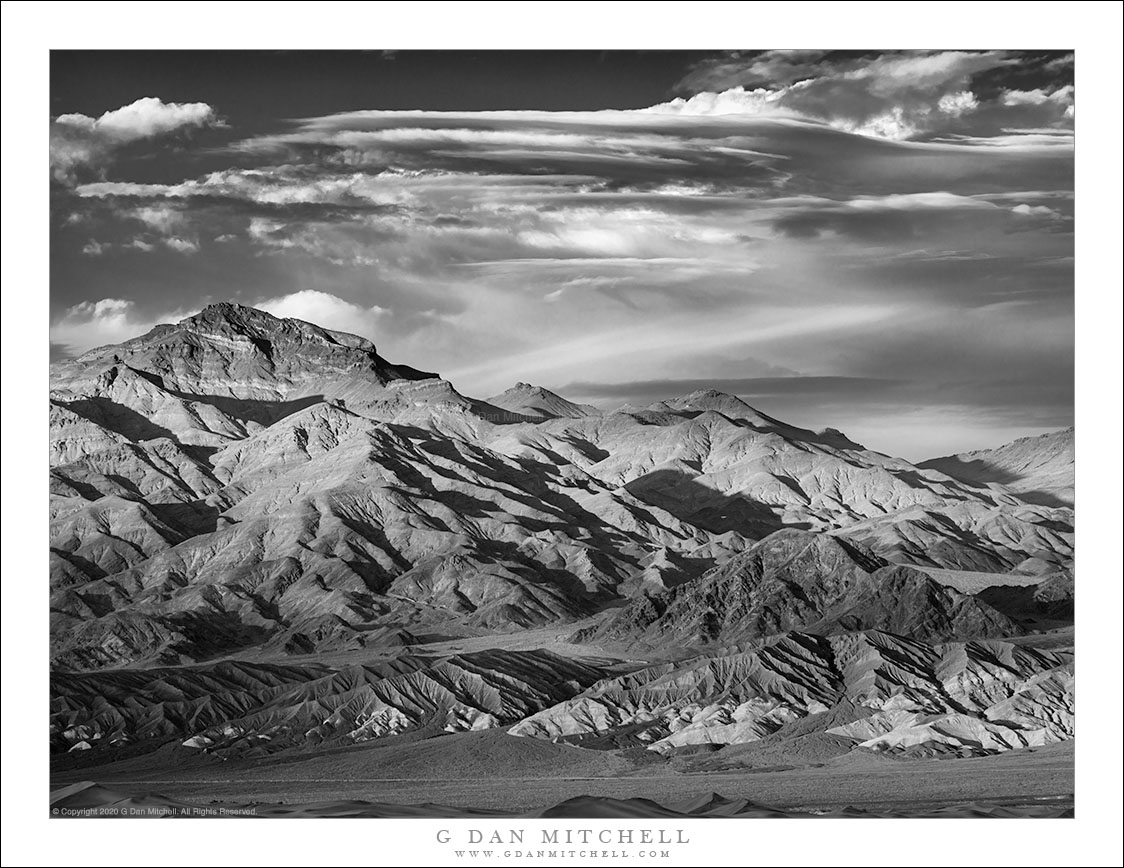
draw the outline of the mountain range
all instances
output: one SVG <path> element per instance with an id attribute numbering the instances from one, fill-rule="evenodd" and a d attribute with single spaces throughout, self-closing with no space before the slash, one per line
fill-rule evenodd
<path id="1" fill-rule="evenodd" d="M 814 751 L 985 752 L 1044 744 L 1072 737 L 1072 655 L 1028 646 L 1025 637 L 1073 616 L 1073 430 L 916 465 L 866 448 L 833 429 L 813 431 L 775 419 L 734 396 L 711 390 L 606 412 L 523 382 L 487 400 L 465 396 L 436 374 L 386 361 L 366 339 L 234 304 L 216 304 L 182 321 L 51 366 L 50 573 L 53 748 L 64 753 L 170 743 L 178 750 L 270 753 L 310 743 L 359 742 L 415 732 L 445 733 L 507 727 L 514 735 L 661 754 L 697 747 L 794 740 Z M 985 592 L 958 591 L 953 575 L 988 575 Z"/>

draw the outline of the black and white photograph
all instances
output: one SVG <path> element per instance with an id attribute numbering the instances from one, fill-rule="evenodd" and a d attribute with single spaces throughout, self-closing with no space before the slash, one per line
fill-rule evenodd
<path id="1" fill-rule="evenodd" d="M 732 860 L 760 834 L 812 837 L 846 819 L 1059 819 L 1032 835 L 1065 836 L 1097 796 L 1083 796 L 1076 769 L 1076 671 L 1082 671 L 1082 729 L 1120 684 L 1082 669 L 1085 655 L 1119 661 L 1119 509 L 1113 562 L 1077 554 L 1075 465 L 1100 462 L 1077 413 L 1078 297 L 1110 293 L 1119 341 L 1119 238 L 1095 287 L 1077 279 L 1075 129 L 1082 51 L 1063 38 L 981 44 L 978 33 L 941 47 L 860 46 L 793 48 L 766 28 L 736 27 L 701 47 L 492 47 L 482 40 L 420 48 L 371 35 L 372 47 L 61 47 L 49 50 L 49 137 L 25 170 L 45 215 L 40 265 L 19 291 L 41 296 L 43 313 L 22 327 L 49 389 L 49 428 L 4 463 L 27 465 L 29 537 L 4 542 L 20 552 L 28 613 L 44 623 L 19 652 L 41 675 L 43 700 L 20 701 L 22 740 L 42 753 L 24 796 L 61 839 L 95 820 L 223 818 L 240 838 L 276 834 L 250 819 L 366 819 L 361 835 L 416 835 L 418 851 L 375 864 L 699 863 L 691 841 L 722 833 Z M 1083 528 L 1098 485 L 1120 489 L 1119 413 L 1105 463 L 1081 484 Z M 1079 596 L 1114 609 L 1115 633 L 1076 624 Z M 1095 389 L 1119 408 L 1119 342 Z M 402 5 L 421 23 L 445 4 L 341 4 L 355 9 Z M 188 842 L 200 832 L 175 823 L 159 836 Z M 1119 159 L 1107 195 L 1119 226 Z M 115 824 L 104 832 L 122 841 L 148 824 Z M 1120 21 L 1118 4 L 1091 4 L 1105 22 Z M 184 864 L 149 850 L 146 864 Z"/>

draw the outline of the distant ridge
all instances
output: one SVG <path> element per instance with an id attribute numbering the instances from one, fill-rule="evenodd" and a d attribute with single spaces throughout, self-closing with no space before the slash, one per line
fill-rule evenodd
<path id="1" fill-rule="evenodd" d="M 486 399 L 486 403 L 493 405 L 520 415 L 536 419 L 569 418 L 578 418 L 601 415 L 601 411 L 590 405 L 576 404 L 544 388 L 520 382 L 499 395 Z"/>
<path id="2" fill-rule="evenodd" d="M 1074 502 L 1074 427 L 1033 437 L 1021 438 L 994 449 L 981 450 L 928 460 L 917 465 L 923 468 L 937 470 L 969 484 L 983 486 L 999 484 L 1016 493 L 1026 502 L 1050 506 L 1072 506 Z"/>

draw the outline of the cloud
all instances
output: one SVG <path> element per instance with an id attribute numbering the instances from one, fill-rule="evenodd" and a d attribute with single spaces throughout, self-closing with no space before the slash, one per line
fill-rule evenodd
<path id="1" fill-rule="evenodd" d="M 958 117 L 979 107 L 979 102 L 975 94 L 970 91 L 960 91 L 953 93 L 948 93 L 940 97 L 937 106 L 940 112 L 951 117 Z"/>
<path id="2" fill-rule="evenodd" d="M 848 332 L 891 319 L 895 311 L 889 306 L 829 305 L 804 308 L 798 318 L 783 308 L 760 309 L 752 324 L 723 311 L 681 312 L 670 318 L 648 318 L 641 323 L 623 318 L 617 325 L 605 325 L 553 340 L 544 335 L 537 341 L 501 354 L 489 360 L 447 371 L 448 378 L 482 394 L 506 387 L 512 372 L 519 371 L 533 378 L 555 383 L 568 374 L 582 376 L 607 367 L 621 372 L 651 370 L 654 353 L 673 363 L 703 346 L 709 352 L 750 346 L 768 348 L 779 343 L 811 340 L 828 333 L 841 340 Z"/>
<path id="3" fill-rule="evenodd" d="M 644 111 L 657 114 L 692 116 L 696 117 L 742 115 L 798 118 L 803 116 L 794 109 L 785 109 L 782 102 L 786 91 L 761 88 L 749 90 L 739 86 L 718 92 L 702 92 L 687 98 L 678 97 L 668 102 L 652 106 Z"/>
<path id="4" fill-rule="evenodd" d="M 177 321 L 198 312 L 193 310 L 175 310 L 155 319 L 139 314 L 135 302 L 119 298 L 104 298 L 96 301 L 85 301 L 70 307 L 50 326 L 50 338 L 53 350 L 57 350 L 59 356 L 77 355 L 97 347 L 119 343 L 147 332 L 160 323 Z"/>
<path id="5" fill-rule="evenodd" d="M 166 247 L 179 253 L 192 254 L 199 252 L 200 247 L 198 243 L 191 239 L 172 236 L 163 240 Z"/>
<path id="6" fill-rule="evenodd" d="M 654 112 L 701 116 L 736 114 L 802 118 L 866 136 L 899 140 L 958 134 L 996 133 L 1005 127 L 1052 126 L 1067 127 L 1072 115 L 1072 68 L 1011 51 L 947 51 L 871 52 L 770 51 L 757 53 L 733 52 L 699 62 L 679 84 L 679 89 L 692 94 L 649 109 Z M 990 80 L 1026 65 L 1056 82 L 1053 90 L 994 89 Z M 1046 102 L 1055 102 L 1054 108 L 1042 110 Z"/>
<path id="7" fill-rule="evenodd" d="M 1027 105 L 1036 106 L 1051 102 L 1063 107 L 1072 106 L 1074 99 L 1074 85 L 1066 85 L 1051 91 L 1041 88 L 1036 88 L 1029 90 L 1007 90 L 1002 95 L 1001 100 L 1004 105 L 1011 106 Z"/>
<path id="8" fill-rule="evenodd" d="M 334 330 L 362 336 L 375 340 L 382 321 L 388 314 L 387 310 L 376 305 L 365 307 L 351 303 L 325 292 L 314 290 L 302 290 L 287 295 L 259 300 L 253 305 L 278 317 L 299 319 Z"/>
<path id="9" fill-rule="evenodd" d="M 74 183 L 80 172 L 102 172 L 122 148 L 136 142 L 163 137 L 178 131 L 221 125 L 221 121 L 212 107 L 204 103 L 165 103 L 156 97 L 145 97 L 118 109 L 106 112 L 96 119 L 81 113 L 61 114 L 52 121 L 50 133 L 50 160 L 52 176 L 61 183 Z"/>
<path id="10" fill-rule="evenodd" d="M 178 210 L 164 205 L 154 204 L 135 209 L 132 214 L 138 221 L 162 234 L 169 235 L 182 227 L 185 223 L 184 215 Z"/>
<path id="11" fill-rule="evenodd" d="M 162 135 L 182 127 L 203 126 L 217 121 L 214 110 L 206 103 L 166 103 L 155 97 L 145 97 L 119 109 L 106 112 L 96 120 L 83 114 L 63 114 L 54 119 L 57 125 L 86 132 L 96 133 L 108 139 L 120 142 L 126 142 Z"/>
<path id="12" fill-rule="evenodd" d="M 778 202 L 773 210 L 772 225 L 774 230 L 790 238 L 817 238 L 827 233 L 868 241 L 884 242 L 915 237 L 948 224 L 954 213 L 959 221 L 971 221 L 977 225 L 995 220 L 1004 221 L 1009 217 L 1007 210 L 985 199 L 939 191 L 929 193 L 895 194 L 884 196 L 860 196 L 840 201 L 807 197 Z"/>
<path id="13" fill-rule="evenodd" d="M 286 121 L 207 156 L 205 169 L 185 177 L 178 166 L 119 161 L 120 177 L 96 180 L 88 167 L 81 183 L 52 190 L 51 284 L 56 341 L 79 347 L 141 333 L 159 316 L 183 306 L 227 299 L 371 337 L 387 359 L 442 373 L 468 394 L 492 395 L 519 379 L 543 383 L 743 383 L 769 413 L 811 427 L 855 425 L 874 446 L 901 453 L 934 439 L 939 407 L 962 433 L 1046 426 L 1072 410 L 1073 233 L 1073 134 L 1063 115 L 1072 100 L 1072 66 L 1011 52 L 969 52 L 794 52 L 718 56 L 702 89 L 648 110 L 581 112 L 495 112 L 363 111 Z"/>

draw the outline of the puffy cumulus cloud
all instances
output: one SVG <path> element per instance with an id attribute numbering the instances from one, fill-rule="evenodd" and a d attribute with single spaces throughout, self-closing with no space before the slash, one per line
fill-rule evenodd
<path id="1" fill-rule="evenodd" d="M 52 175 L 60 182 L 71 184 L 82 170 L 97 172 L 103 170 L 118 150 L 132 143 L 164 136 L 179 131 L 219 125 L 221 121 L 212 107 L 204 103 L 166 103 L 156 97 L 145 97 L 118 109 L 106 112 L 97 118 L 78 113 L 61 114 L 52 121 L 50 133 L 50 162 Z"/>
<path id="2" fill-rule="evenodd" d="M 204 103 L 165 103 L 156 97 L 145 97 L 118 109 L 106 112 L 97 119 L 77 113 L 59 115 L 54 122 L 58 125 L 82 131 L 95 133 L 119 142 L 127 142 L 164 134 L 182 127 L 201 126 L 217 121 L 213 108 Z"/>
<path id="3" fill-rule="evenodd" d="M 1011 51 L 824 52 L 818 51 L 733 53 L 700 62 L 680 83 L 680 89 L 691 94 L 653 108 L 654 112 L 704 116 L 735 114 L 802 117 L 862 135 L 898 140 L 953 134 L 996 133 L 1004 127 L 1065 126 L 1072 117 L 1072 102 L 1071 67 L 1036 58 L 1030 61 Z M 997 90 L 987 78 L 1029 62 L 1044 76 L 1064 80 L 1052 90 L 1000 90 L 984 98 L 976 89 Z M 1049 110 L 1048 101 L 1062 105 L 1060 110 Z M 1030 105 L 1039 109 L 1035 114 L 1025 111 Z M 1025 123 L 1031 113 L 1039 122 Z"/>
<path id="4" fill-rule="evenodd" d="M 140 313 L 135 301 L 119 298 L 105 298 L 95 301 L 85 301 L 69 307 L 50 325 L 50 340 L 53 347 L 57 345 L 59 357 L 77 355 L 94 348 L 121 342 L 145 333 L 160 323 L 177 321 L 193 314 L 198 310 L 175 309 L 162 316 L 155 318 Z"/>
<path id="5" fill-rule="evenodd" d="M 760 88 L 749 90 L 739 86 L 719 92 L 702 92 L 687 98 L 679 97 L 644 110 L 654 114 L 696 116 L 752 115 L 797 118 L 801 115 L 794 109 L 785 109 L 782 103 L 785 91 Z"/>
<path id="6" fill-rule="evenodd" d="M 963 114 L 979 108 L 979 102 L 976 96 L 970 91 L 961 91 L 943 95 L 939 100 L 937 106 L 940 112 L 951 117 L 958 117 Z"/>
<path id="7" fill-rule="evenodd" d="M 253 305 L 278 317 L 298 319 L 313 323 L 329 329 L 363 336 L 373 340 L 377 337 L 381 321 L 389 314 L 388 310 L 377 305 L 365 306 L 352 303 L 326 292 L 308 289 L 277 297 L 260 299 Z"/>

